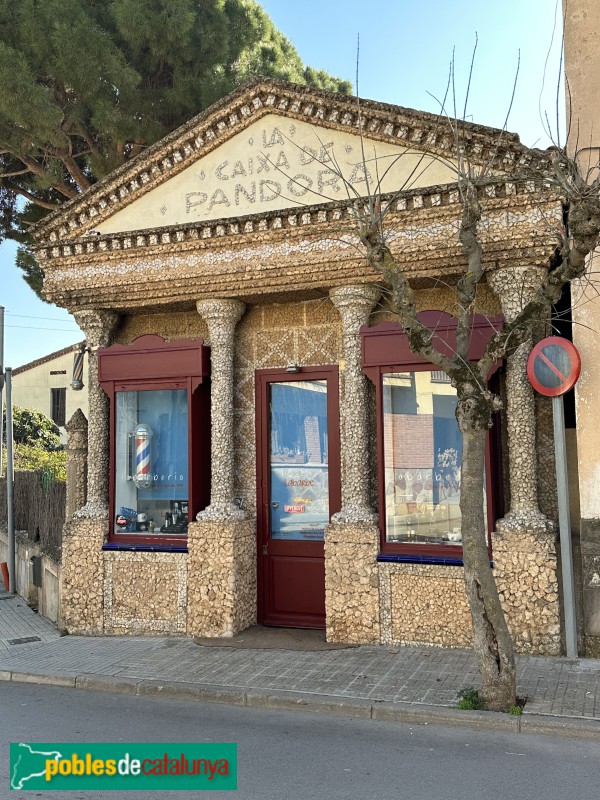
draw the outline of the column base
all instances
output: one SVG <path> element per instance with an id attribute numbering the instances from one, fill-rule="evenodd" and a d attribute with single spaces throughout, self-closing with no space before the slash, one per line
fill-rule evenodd
<path id="1" fill-rule="evenodd" d="M 187 632 L 191 636 L 214 637 L 230 637 L 256 623 L 256 520 L 247 518 L 234 506 L 237 513 L 236 517 L 228 516 L 217 517 L 213 506 L 200 514 L 198 521 L 189 525 L 188 534 L 188 587 Z"/>
<path id="2" fill-rule="evenodd" d="M 496 531 L 501 532 L 534 531 L 549 533 L 555 531 L 555 524 L 540 512 L 536 510 L 523 512 L 517 511 L 507 513 L 504 518 L 497 520 L 496 525 Z"/>
<path id="3" fill-rule="evenodd" d="M 239 508 L 235 503 L 212 503 L 196 515 L 197 522 L 208 521 L 219 521 L 236 519 L 241 520 L 247 519 L 246 513 Z"/>
<path id="4" fill-rule="evenodd" d="M 380 642 L 380 608 L 378 566 L 376 559 L 379 548 L 379 530 L 376 525 L 366 522 L 346 522 L 341 515 L 335 515 L 325 533 L 326 636 L 328 642 L 336 642 L 360 644 L 373 644 Z"/>
<path id="5" fill-rule="evenodd" d="M 90 500 L 84 506 L 76 510 L 73 516 L 74 518 L 97 519 L 103 519 L 105 526 L 107 525 L 109 516 L 107 503 L 100 501 Z M 105 527 L 105 532 L 109 529 Z"/>
<path id="6" fill-rule="evenodd" d="M 331 519 L 331 523 L 337 525 L 349 525 L 358 524 L 377 525 L 378 520 L 378 516 L 370 507 L 360 506 L 346 505 L 338 512 L 333 515 Z"/>
<path id="7" fill-rule="evenodd" d="M 555 538 L 552 532 L 539 528 L 533 530 L 527 527 L 501 529 L 492 535 L 494 575 L 516 652 L 545 655 L 560 655 L 561 649 L 560 606 Z"/>
<path id="8" fill-rule="evenodd" d="M 100 635 L 104 633 L 104 554 L 102 550 L 109 522 L 107 516 L 87 516 L 76 513 L 63 527 L 61 570 L 60 601 L 61 617 L 65 628 L 70 634 L 89 635 Z"/>

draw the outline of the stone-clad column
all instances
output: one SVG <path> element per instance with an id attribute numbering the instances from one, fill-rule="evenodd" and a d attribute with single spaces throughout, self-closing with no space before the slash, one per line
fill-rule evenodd
<path id="1" fill-rule="evenodd" d="M 360 327 L 368 322 L 371 311 L 380 294 L 377 288 L 367 285 L 336 288 L 330 291 L 330 297 L 341 317 L 344 367 L 341 371 L 340 400 L 340 415 L 342 423 L 342 510 L 333 516 L 325 534 L 325 556 L 326 630 L 327 640 L 333 642 L 377 643 L 380 639 L 380 606 L 377 555 L 379 548 L 379 532 L 376 515 L 369 503 L 367 400 L 366 380 L 361 369 Z"/>
<path id="2" fill-rule="evenodd" d="M 88 371 L 87 380 L 89 403 L 87 458 L 87 503 L 67 519 L 63 529 L 60 601 L 62 622 L 68 632 L 75 634 L 97 635 L 105 632 L 104 612 L 104 555 L 102 548 L 109 530 L 108 505 L 109 470 L 109 401 L 98 382 L 98 348 L 108 346 L 119 316 L 110 310 L 86 310 L 73 313 L 77 322 L 85 333 L 88 350 Z"/>
<path id="3" fill-rule="evenodd" d="M 535 401 L 533 390 L 528 379 L 526 366 L 532 344 L 531 337 L 522 343 L 508 360 L 506 374 L 506 410 L 509 450 L 510 508 L 502 522 L 503 526 L 546 528 L 549 522 L 539 509 L 537 494 L 537 467 Z M 508 322 L 512 321 L 537 291 L 546 272 L 542 267 L 502 268 L 488 274 L 488 281 L 500 299 L 505 317 Z"/>
<path id="4" fill-rule="evenodd" d="M 537 468 L 535 397 L 526 372 L 526 364 L 532 344 L 530 339 L 521 345 L 508 360 L 506 374 L 506 413 L 509 449 L 510 507 L 503 520 L 498 520 L 492 539 L 494 574 L 515 648 L 519 652 L 555 655 L 560 653 L 560 609 L 557 574 L 557 559 L 552 524 L 539 510 L 537 491 Z M 501 269 L 488 274 L 488 282 L 499 296 L 506 320 L 511 321 L 532 297 L 543 279 L 545 270 L 537 267 Z"/>
<path id="5" fill-rule="evenodd" d="M 343 472 L 342 495 L 342 509 L 335 517 L 335 522 L 364 521 L 374 523 L 377 518 L 370 506 L 368 495 L 368 467 L 369 461 L 367 457 L 368 439 L 366 405 L 367 399 L 366 380 L 361 367 L 361 349 L 360 328 L 368 322 L 373 307 L 380 295 L 380 289 L 366 285 L 336 288 L 330 291 L 330 297 L 341 318 L 344 366 L 340 405 L 343 434 L 341 441 Z"/>
<path id="6" fill-rule="evenodd" d="M 210 637 L 229 637 L 255 623 L 256 619 L 256 520 L 248 518 L 234 503 L 235 450 L 234 445 L 234 389 L 233 372 L 235 328 L 245 309 L 245 304 L 232 298 L 198 301 L 197 310 L 207 323 L 211 350 L 211 501 L 209 507 L 197 514 L 197 521 L 190 524 L 188 531 L 188 584 L 187 635 Z"/>
<path id="7" fill-rule="evenodd" d="M 233 383 L 234 334 L 236 325 L 244 312 L 245 304 L 235 299 L 215 299 L 197 302 L 197 310 L 206 322 L 208 327 L 211 351 L 211 499 L 210 506 L 200 514 L 204 519 L 237 516 L 244 516 L 234 502 L 234 425 L 233 414 L 234 408 Z"/>
<path id="8" fill-rule="evenodd" d="M 88 395 L 89 399 L 88 466 L 87 501 L 85 506 L 77 511 L 77 516 L 98 517 L 106 518 L 108 513 L 109 461 L 109 402 L 108 398 L 98 383 L 98 347 L 108 347 L 118 319 L 118 314 L 107 310 L 82 310 L 74 313 L 76 321 L 86 335 L 86 342 L 88 350 Z"/>

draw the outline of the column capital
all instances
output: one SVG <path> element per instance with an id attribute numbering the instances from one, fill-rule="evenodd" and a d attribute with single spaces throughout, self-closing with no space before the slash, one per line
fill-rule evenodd
<path id="1" fill-rule="evenodd" d="M 359 324 L 366 324 L 366 323 L 373 307 L 381 295 L 381 291 L 378 287 L 367 284 L 354 285 L 335 288 L 330 290 L 329 295 L 332 302 L 338 311 L 344 324 L 345 318 L 349 321 L 355 315 L 359 315 L 365 320 Z"/>
<path id="2" fill-rule="evenodd" d="M 517 267 L 505 267 L 487 273 L 487 281 L 500 300 L 505 318 L 508 322 L 512 321 L 535 295 L 546 275 L 547 271 L 544 267 L 535 265 L 525 265 Z"/>
<path id="3" fill-rule="evenodd" d="M 234 327 L 243 315 L 246 307 L 242 301 L 235 299 L 229 299 L 225 298 L 221 299 L 214 299 L 200 300 L 196 302 L 196 307 L 197 311 L 207 323 L 210 326 L 216 323 L 221 326 L 226 325 Z"/>
<path id="4" fill-rule="evenodd" d="M 114 311 L 103 309 L 87 309 L 85 310 L 75 311 L 73 314 L 78 325 L 85 333 L 88 346 L 93 350 L 99 347 L 105 347 L 109 345 L 112 334 L 119 320 L 119 315 Z"/>

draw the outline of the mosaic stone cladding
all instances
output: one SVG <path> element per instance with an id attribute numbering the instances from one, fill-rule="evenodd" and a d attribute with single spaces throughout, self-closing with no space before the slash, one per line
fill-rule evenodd
<path id="1" fill-rule="evenodd" d="M 105 552 L 104 557 L 104 633 L 115 635 L 142 633 L 147 634 L 153 633 L 174 635 L 186 633 L 187 595 L 187 556 L 183 553 L 125 553 Z"/>
<path id="2" fill-rule="evenodd" d="M 342 509 L 325 534 L 327 636 L 331 641 L 469 646 L 471 631 L 460 566 L 376 562 L 380 546 L 376 514 L 375 413 L 372 387 L 365 382 L 360 365 L 359 327 L 392 318 L 381 277 L 370 268 L 357 246 L 353 210 L 343 201 L 260 211 L 246 216 L 185 221 L 153 228 L 108 230 L 110 220 L 153 192 L 170 192 L 168 182 L 267 116 L 278 115 L 288 127 L 308 123 L 326 132 L 362 132 L 374 141 L 413 148 L 452 161 L 455 144 L 447 128 L 434 116 L 366 101 L 359 116 L 354 99 L 272 81 L 259 80 L 229 96 L 47 218 L 35 230 L 48 298 L 74 311 L 90 346 L 88 385 L 90 389 L 87 494 L 70 492 L 70 505 L 78 507 L 65 526 L 62 579 L 63 619 L 73 633 L 158 633 L 227 637 L 255 622 L 257 613 L 255 370 L 298 366 L 339 365 L 342 466 Z M 189 526 L 188 553 L 101 551 L 108 532 L 108 406 L 97 380 L 97 348 L 113 341 L 128 343 L 145 332 L 167 339 L 204 337 L 212 349 L 212 490 L 210 506 Z M 538 476 L 538 464 L 551 474 L 543 455 L 551 443 L 546 407 L 535 402 L 524 375 L 525 345 L 509 360 L 505 384 L 510 505 L 494 536 L 494 563 L 504 605 L 518 650 L 534 653 L 559 652 L 560 636 L 555 547 L 549 521 L 555 506 L 548 476 Z M 510 320 L 532 290 L 554 251 L 553 225 L 562 223 L 562 201 L 545 186 L 516 177 L 531 166 L 546 168 L 546 155 L 525 149 L 510 133 L 499 150 L 498 174 L 477 187 L 483 214 L 480 227 L 487 283 L 479 287 L 476 309 L 493 316 L 501 308 Z M 386 221 L 387 241 L 400 266 L 415 284 L 419 309 L 457 310 L 450 285 L 466 263 L 456 233 L 462 209 L 456 183 L 411 188 L 394 197 Z M 472 164 L 484 164 L 498 145 L 494 131 L 466 124 L 464 144 Z"/>

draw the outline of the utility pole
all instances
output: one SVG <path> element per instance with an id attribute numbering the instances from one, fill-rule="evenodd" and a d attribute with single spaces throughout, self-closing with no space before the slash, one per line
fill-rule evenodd
<path id="1" fill-rule="evenodd" d="M 2 475 L 3 452 L 2 448 L 4 425 L 3 396 L 4 374 L 4 307 L 0 305 L 0 478 Z"/>
<path id="2" fill-rule="evenodd" d="M 6 383 L 6 405 L 7 409 L 6 420 L 7 460 L 6 470 L 7 504 L 8 543 L 9 593 L 16 594 L 16 559 L 14 513 L 14 465 L 13 442 L 13 420 L 12 397 L 12 369 L 7 367 L 5 371 Z"/>

